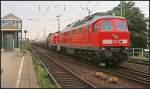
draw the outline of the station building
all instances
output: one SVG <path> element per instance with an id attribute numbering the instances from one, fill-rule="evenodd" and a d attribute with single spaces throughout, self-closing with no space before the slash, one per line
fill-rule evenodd
<path id="1" fill-rule="evenodd" d="M 11 51 L 16 50 L 20 50 L 22 39 L 21 40 L 22 36 L 22 20 L 16 16 L 11 13 L 1 18 L 1 51 L 7 51 L 7 50 Z"/>

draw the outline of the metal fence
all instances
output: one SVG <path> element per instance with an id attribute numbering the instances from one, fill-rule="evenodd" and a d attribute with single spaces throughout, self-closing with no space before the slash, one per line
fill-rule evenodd
<path id="1" fill-rule="evenodd" d="M 128 54 L 128 56 L 130 56 L 142 58 L 149 58 L 149 49 L 137 48 L 130 48 Z"/>

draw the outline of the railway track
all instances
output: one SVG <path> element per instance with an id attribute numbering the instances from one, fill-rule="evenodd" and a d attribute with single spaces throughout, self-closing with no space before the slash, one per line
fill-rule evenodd
<path id="1" fill-rule="evenodd" d="M 111 67 L 99 67 L 99 66 L 95 68 L 96 67 L 92 65 L 94 64 L 89 63 L 85 63 L 83 64 L 87 66 L 88 67 L 92 67 L 90 68 L 95 69 L 101 71 L 102 71 L 116 75 L 124 78 L 127 79 L 138 82 L 142 83 L 146 85 L 149 85 L 150 79 L 149 81 L 149 77 L 150 77 L 148 73 L 140 72 L 142 71 L 137 71 L 133 69 L 129 69 L 125 67 L 121 66 L 119 66 L 113 67 L 115 66 Z"/>
<path id="2" fill-rule="evenodd" d="M 149 80 L 150 76 L 149 73 L 142 72 L 131 69 L 121 66 L 117 66 L 117 67 L 112 68 L 114 69 L 110 68 L 107 68 L 105 69 L 111 72 L 113 72 L 118 75 L 125 78 L 138 82 L 142 83 L 146 85 L 149 85 L 150 83 L 150 78 Z"/>
<path id="3" fill-rule="evenodd" d="M 149 65 L 149 62 L 148 61 L 144 61 L 140 60 L 129 59 L 128 62 L 131 62 L 144 65 Z"/>
<path id="4" fill-rule="evenodd" d="M 70 70 L 61 64 L 55 61 L 56 60 L 52 58 L 46 54 L 45 54 L 41 52 L 40 52 L 39 48 L 35 47 L 33 47 L 33 49 L 40 58 L 40 59 L 51 77 L 58 87 L 59 88 L 96 88 L 95 86 L 85 80 L 80 78 L 80 77 Z"/>

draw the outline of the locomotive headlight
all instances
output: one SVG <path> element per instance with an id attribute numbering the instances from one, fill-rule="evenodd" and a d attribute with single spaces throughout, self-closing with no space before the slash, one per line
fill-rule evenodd
<path id="1" fill-rule="evenodd" d="M 127 40 L 120 40 L 119 43 L 122 44 L 127 44 Z"/>

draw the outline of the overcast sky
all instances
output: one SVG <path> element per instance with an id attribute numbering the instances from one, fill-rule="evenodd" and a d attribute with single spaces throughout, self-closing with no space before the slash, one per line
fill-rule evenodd
<path id="1" fill-rule="evenodd" d="M 43 37 L 44 35 L 44 34 L 43 30 L 45 26 L 45 30 L 47 36 L 50 32 L 54 32 L 58 30 L 58 23 L 56 17 L 58 15 L 60 15 L 60 24 L 61 22 L 60 28 L 61 30 L 68 24 L 77 20 L 77 19 L 81 19 L 89 14 L 87 10 L 83 10 L 86 9 L 88 5 L 89 6 L 92 13 L 92 14 L 96 12 L 105 12 L 112 9 L 112 8 L 116 6 L 121 2 L 119 1 L 90 1 L 90 4 L 89 1 L 1 1 L 1 17 L 2 17 L 10 13 L 14 14 L 15 15 L 23 20 L 23 29 L 21 30 L 25 30 L 26 29 L 28 31 L 27 36 L 31 39 L 37 38 L 37 37 L 39 33 L 39 37 Z M 145 15 L 145 17 L 149 17 L 149 1 L 133 1 L 135 2 L 135 6 L 140 8 L 141 10 Z M 28 20 L 31 19 L 33 20 Z M 82 9 L 83 8 L 85 9 Z"/>

